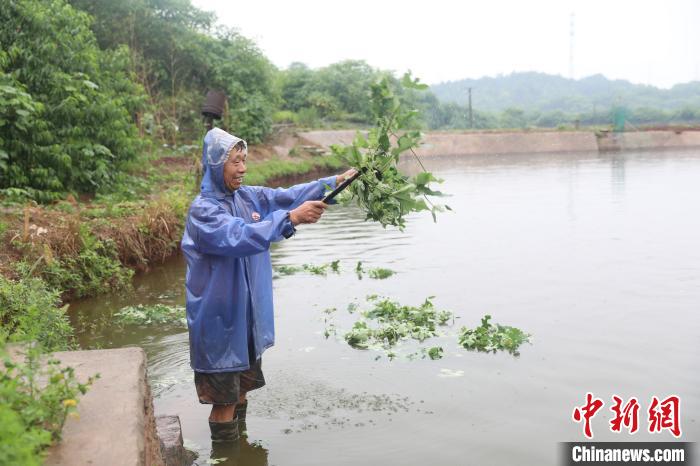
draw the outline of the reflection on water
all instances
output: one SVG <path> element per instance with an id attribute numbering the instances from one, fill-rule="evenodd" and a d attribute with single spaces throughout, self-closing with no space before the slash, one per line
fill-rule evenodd
<path id="1" fill-rule="evenodd" d="M 249 443 L 248 439 L 244 437 L 237 442 L 217 444 L 212 444 L 210 458 L 218 460 L 216 464 L 227 466 L 268 466 L 268 451 L 261 445 L 255 442 Z"/>
<path id="2" fill-rule="evenodd" d="M 581 404 L 587 390 L 608 401 L 613 393 L 642 400 L 675 393 L 683 398 L 683 439 L 700 437 L 699 411 L 700 297 L 700 218 L 696 214 L 700 191 L 700 153 L 684 152 L 430 158 L 425 163 L 446 180 L 441 188 L 454 212 L 440 215 L 436 225 L 428 215 L 410 216 L 405 233 L 366 222 L 357 209 L 333 207 L 318 225 L 301 227 L 295 238 L 273 246 L 273 263 L 295 265 L 340 260 L 341 273 L 322 277 L 302 273 L 275 279 L 276 346 L 264 354 L 267 386 L 250 394 L 247 440 L 225 455 L 232 464 L 430 464 L 458 464 L 535 465 L 556 463 L 557 442 L 582 440 L 580 426 L 570 420 L 572 407 Z M 189 362 L 187 333 L 180 327 L 116 328 L 109 317 L 122 306 L 143 303 L 184 304 L 184 264 L 177 258 L 136 279 L 134 293 L 104 297 L 71 305 L 72 320 L 81 328 L 81 344 L 108 347 L 140 345 L 147 351 L 157 413 L 179 414 L 186 440 L 198 445 L 199 465 L 210 457 L 208 407 L 197 404 Z M 357 316 L 345 310 L 349 302 L 361 302 L 372 292 L 414 305 L 434 294 L 436 307 L 453 310 L 459 318 L 446 334 L 426 342 L 444 347 L 446 357 L 437 361 L 376 358 L 377 352 L 352 350 L 342 338 Z M 519 327 L 535 336 L 533 343 L 522 348 L 521 357 L 466 352 L 456 344 L 456 333 L 462 325 L 474 327 L 487 312 L 495 321 Z M 608 432 L 608 412 L 593 420 L 596 441 L 672 440 L 639 432 L 632 439 Z M 359 259 L 368 267 L 386 267 L 398 272 L 387 280 L 357 279 L 353 268 Z M 323 309 L 334 308 L 338 334 L 324 337 Z"/>

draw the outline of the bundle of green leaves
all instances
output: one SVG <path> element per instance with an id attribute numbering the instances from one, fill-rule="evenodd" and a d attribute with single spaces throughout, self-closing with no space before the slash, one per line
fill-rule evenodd
<path id="1" fill-rule="evenodd" d="M 402 101 L 392 90 L 392 83 L 389 77 L 385 77 L 371 87 L 371 103 L 375 124 L 366 137 L 359 132 L 350 146 L 332 146 L 333 152 L 351 166 L 359 170 L 361 174 L 344 192 L 342 198 L 355 203 L 366 212 L 367 220 L 379 221 L 384 227 L 391 225 L 403 230 L 405 226 L 405 216 L 411 212 L 430 211 L 436 222 L 436 213 L 446 209 L 450 210 L 448 206 L 434 204 L 429 198 L 443 194 L 430 188 L 431 183 L 442 182 L 424 168 L 414 149 L 420 145 L 422 134 L 416 129 L 418 112 L 412 109 L 407 109 Z M 401 155 L 409 152 L 418 162 L 424 170 L 413 178 L 400 173 L 397 167 Z M 403 91 L 418 91 L 427 89 L 427 85 L 420 83 L 418 79 L 414 79 L 407 73 L 400 82 Z"/>
<path id="2" fill-rule="evenodd" d="M 481 326 L 471 329 L 464 327 L 460 330 L 459 342 L 465 349 L 487 352 L 495 352 L 499 350 L 504 350 L 516 356 L 519 355 L 519 347 L 524 343 L 529 341 L 530 335 L 517 328 L 503 325 L 490 323 L 491 316 L 487 314 L 481 320 Z"/>

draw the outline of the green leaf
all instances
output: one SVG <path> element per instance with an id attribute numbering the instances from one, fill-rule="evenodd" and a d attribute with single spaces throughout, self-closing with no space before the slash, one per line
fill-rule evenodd
<path id="1" fill-rule="evenodd" d="M 425 185 L 431 182 L 431 181 L 435 181 L 437 179 L 431 174 L 433 173 L 425 172 L 421 172 L 415 176 L 415 181 L 413 182 L 417 185 Z"/>
<path id="2" fill-rule="evenodd" d="M 87 80 L 83 80 L 83 84 L 87 87 L 91 89 L 95 90 L 99 89 L 99 86 L 95 83 L 91 81 L 86 79 Z"/>
<path id="3" fill-rule="evenodd" d="M 500 350 L 504 350 L 516 356 L 520 355 L 518 349 L 520 345 L 530 341 L 530 335 L 517 328 L 498 324 L 494 325 L 490 323 L 491 316 L 487 314 L 481 320 L 481 325 L 473 330 L 463 326 L 460 332 L 459 342 L 465 349 L 489 352 L 494 352 Z"/>

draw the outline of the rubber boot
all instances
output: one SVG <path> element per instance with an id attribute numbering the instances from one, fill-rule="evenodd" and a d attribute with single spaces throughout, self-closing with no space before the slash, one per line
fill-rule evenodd
<path id="1" fill-rule="evenodd" d="M 246 420 L 246 415 L 248 402 L 247 400 L 243 403 L 238 403 L 235 408 L 235 415 L 237 418 L 239 422 L 245 422 Z"/>
<path id="2" fill-rule="evenodd" d="M 238 420 L 235 416 L 233 420 L 226 422 L 217 422 L 209 421 L 212 443 L 218 443 L 235 442 L 239 440 Z"/>

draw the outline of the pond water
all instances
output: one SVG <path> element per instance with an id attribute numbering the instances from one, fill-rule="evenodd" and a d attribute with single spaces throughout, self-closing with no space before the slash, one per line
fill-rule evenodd
<path id="1" fill-rule="evenodd" d="M 573 408 L 584 404 L 587 391 L 604 400 L 606 406 L 591 420 L 596 441 L 673 441 L 671 433 L 647 434 L 647 411 L 651 396 L 680 395 L 682 440 L 700 441 L 700 247 L 700 152 L 643 153 L 431 158 L 425 163 L 445 180 L 442 187 L 454 212 L 441 214 L 435 224 L 429 214 L 410 216 L 405 233 L 364 222 L 359 210 L 334 206 L 317 225 L 301 227 L 295 237 L 274 246 L 274 266 L 340 261 L 340 273 L 321 276 L 302 273 L 274 279 L 277 343 L 263 357 L 267 386 L 249 395 L 248 439 L 231 450 L 214 454 L 230 458 L 225 464 L 276 465 L 425 464 L 540 465 L 557 463 L 558 441 L 583 441 L 582 425 L 572 421 Z M 184 263 L 181 256 L 135 280 L 135 292 L 74 303 L 71 314 L 84 346 L 118 347 L 138 344 L 146 349 L 157 414 L 179 414 L 187 443 L 200 454 L 197 464 L 206 464 L 210 454 L 208 408 L 197 403 L 189 362 L 187 332 L 181 327 L 118 328 L 110 324 L 110 315 L 123 306 L 139 303 L 184 304 Z M 452 310 L 458 317 L 444 335 L 424 343 L 444 347 L 444 359 L 408 359 L 402 355 L 416 350 L 416 345 L 404 344 L 393 361 L 380 352 L 350 348 L 341 337 L 357 317 L 345 307 L 375 293 L 415 306 L 431 295 L 437 307 Z M 494 322 L 516 326 L 533 335 L 532 344 L 522 346 L 520 357 L 464 351 L 456 342 L 460 326 L 476 327 L 484 314 L 492 314 Z M 640 432 L 614 434 L 608 429 L 612 394 L 640 400 Z M 366 268 L 385 267 L 398 272 L 387 280 L 358 279 L 353 270 L 360 259 Z M 324 309 L 331 308 L 338 334 L 325 337 Z"/>

